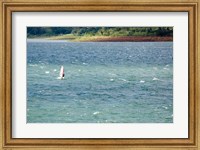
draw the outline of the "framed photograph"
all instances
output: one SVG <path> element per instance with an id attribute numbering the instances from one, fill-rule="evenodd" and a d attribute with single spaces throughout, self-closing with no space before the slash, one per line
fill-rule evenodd
<path id="1" fill-rule="evenodd" d="M 103 0 L 98 2 L 86 1 L 47 0 L 43 2 L 30 0 L 26 2 L 22 0 L 1 1 L 1 18 L 0 29 L 2 34 L 1 39 L 0 57 L 1 63 L 1 106 L 1 149 L 72 149 L 139 149 L 143 150 L 158 149 L 185 149 L 189 150 L 200 149 L 199 110 L 199 66 L 200 60 L 199 55 L 199 17 L 200 9 L 198 0 L 184 1 L 173 0 L 169 2 L 153 0 L 139 2 L 134 0 L 112 1 L 107 2 Z"/>

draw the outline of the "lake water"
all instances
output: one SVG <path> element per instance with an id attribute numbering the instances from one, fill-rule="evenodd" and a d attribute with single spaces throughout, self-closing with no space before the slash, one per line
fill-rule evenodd
<path id="1" fill-rule="evenodd" d="M 173 123 L 173 42 L 78 42 L 56 41 L 34 40 L 27 40 L 27 122 L 30 123 Z M 65 80 L 59 80 L 58 78 L 61 64 L 65 69 Z"/>

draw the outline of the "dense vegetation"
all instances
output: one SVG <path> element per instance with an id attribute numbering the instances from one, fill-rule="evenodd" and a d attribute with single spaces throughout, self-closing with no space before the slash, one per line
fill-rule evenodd
<path id="1" fill-rule="evenodd" d="M 27 30 L 27 34 L 28 38 L 37 37 L 46 37 L 53 36 L 64 35 L 68 34 L 76 36 L 172 36 L 173 34 L 173 28 L 171 27 L 28 27 Z"/>

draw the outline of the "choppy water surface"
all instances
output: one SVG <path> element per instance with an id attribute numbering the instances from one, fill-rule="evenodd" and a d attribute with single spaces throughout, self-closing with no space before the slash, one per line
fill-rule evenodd
<path id="1" fill-rule="evenodd" d="M 30 123 L 169 123 L 173 122 L 173 46 L 173 42 L 83 42 L 49 41 L 27 40 L 27 122 Z M 65 69 L 65 79 L 61 80 L 57 79 L 59 75 L 59 69 L 62 64 Z"/>

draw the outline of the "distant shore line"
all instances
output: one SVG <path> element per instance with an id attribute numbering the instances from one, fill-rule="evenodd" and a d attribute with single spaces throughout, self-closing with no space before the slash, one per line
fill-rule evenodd
<path id="1" fill-rule="evenodd" d="M 93 42 L 156 42 L 173 41 L 173 37 L 169 36 L 168 37 L 152 36 L 123 36 L 121 37 L 105 37 L 101 38 L 101 37 L 94 39 L 90 38 L 92 39 L 81 40 L 84 42 L 90 41 Z"/>
<path id="2" fill-rule="evenodd" d="M 74 42 L 168 42 L 173 41 L 173 36 L 115 36 L 81 36 L 69 36 L 61 35 L 61 36 L 43 37 L 39 37 L 29 38 L 32 39 L 38 39 L 55 40 L 66 40 Z"/>

